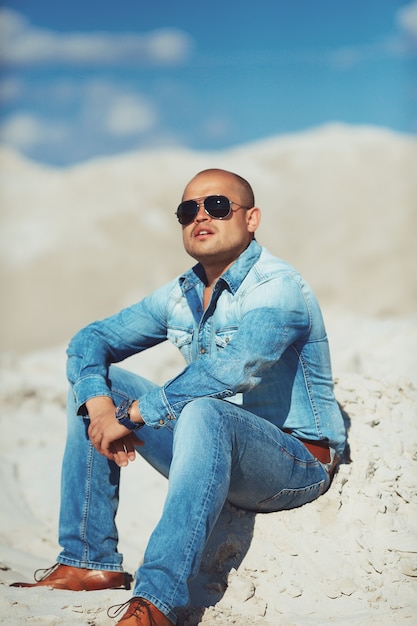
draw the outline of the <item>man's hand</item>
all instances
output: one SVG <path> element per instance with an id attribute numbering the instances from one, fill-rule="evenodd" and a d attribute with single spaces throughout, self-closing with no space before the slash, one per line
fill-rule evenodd
<path id="1" fill-rule="evenodd" d="M 89 399 L 86 404 L 87 409 L 90 419 L 90 425 L 88 429 L 88 434 L 91 442 L 98 452 L 110 460 L 114 461 L 120 467 L 127 466 L 129 461 L 134 461 L 136 457 L 135 446 L 143 445 L 143 442 L 132 432 L 118 422 L 115 416 L 116 408 L 111 398 L 104 396 Z"/>

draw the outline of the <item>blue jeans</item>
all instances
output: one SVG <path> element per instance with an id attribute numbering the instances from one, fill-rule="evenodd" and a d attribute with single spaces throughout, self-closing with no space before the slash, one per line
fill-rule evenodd
<path id="1" fill-rule="evenodd" d="M 330 477 L 326 467 L 314 458 L 300 441 L 282 431 L 267 421 L 227 401 L 209 398 L 202 398 L 190 402 L 183 410 L 178 420 L 158 429 L 146 426 L 141 429 L 140 436 L 145 445 L 136 449 L 148 462 L 169 479 L 168 493 L 161 518 L 150 538 L 142 565 L 137 573 L 134 595 L 144 597 L 154 604 L 175 623 L 175 607 L 185 606 L 189 601 L 188 581 L 198 573 L 205 545 L 226 500 L 238 507 L 257 512 L 269 512 L 296 507 L 314 500 L 329 487 Z M 122 571 L 122 555 L 117 552 L 118 536 L 115 521 L 119 492 L 120 468 L 102 456 L 92 446 L 87 437 L 88 420 L 76 414 L 73 398 L 70 392 L 68 403 L 68 437 L 63 461 L 59 542 L 63 549 L 58 558 L 60 563 L 83 568 Z M 153 387 L 153 383 L 113 366 L 110 371 L 112 395 L 117 405 L 125 398 L 136 398 Z"/>

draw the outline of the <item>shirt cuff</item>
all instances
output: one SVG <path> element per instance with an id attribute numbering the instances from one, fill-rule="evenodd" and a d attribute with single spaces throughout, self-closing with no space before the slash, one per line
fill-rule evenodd
<path id="1" fill-rule="evenodd" d="M 161 387 L 146 393 L 138 399 L 139 411 L 147 426 L 151 426 L 157 429 L 163 427 L 168 423 L 176 420 L 186 402 L 180 407 L 179 411 L 175 411 L 170 405 L 166 397 L 163 386 Z"/>
<path id="2" fill-rule="evenodd" d="M 105 380 L 100 375 L 89 375 L 91 376 L 86 376 L 78 380 L 73 386 L 73 391 L 78 415 L 86 415 L 87 413 L 85 408 L 85 404 L 89 399 L 100 396 L 104 396 L 111 397 L 111 394 Z"/>

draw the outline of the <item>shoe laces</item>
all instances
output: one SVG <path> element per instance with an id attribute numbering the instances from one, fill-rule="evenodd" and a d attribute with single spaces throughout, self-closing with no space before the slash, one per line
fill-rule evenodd
<path id="1" fill-rule="evenodd" d="M 43 580 L 49 576 L 52 572 L 56 570 L 59 565 L 59 563 L 55 563 L 54 565 L 48 568 L 42 569 L 37 569 L 34 573 L 34 578 L 36 582 L 39 582 Z"/>
<path id="2" fill-rule="evenodd" d="M 147 601 L 142 598 L 138 597 L 134 597 L 124 603 L 117 605 L 113 605 L 108 608 L 107 613 L 109 618 L 113 619 L 117 617 L 126 609 L 131 608 L 130 616 L 140 616 L 147 613 L 152 625 L 154 622 Z M 136 605 L 134 607 L 130 606 L 134 604 Z"/>

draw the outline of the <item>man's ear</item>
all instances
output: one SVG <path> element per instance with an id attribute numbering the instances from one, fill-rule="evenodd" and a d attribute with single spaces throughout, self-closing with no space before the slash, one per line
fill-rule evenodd
<path id="1" fill-rule="evenodd" d="M 246 213 L 247 224 L 248 232 L 252 232 L 254 233 L 257 229 L 260 223 L 261 217 L 261 212 L 259 208 L 255 207 L 247 210 Z"/>

